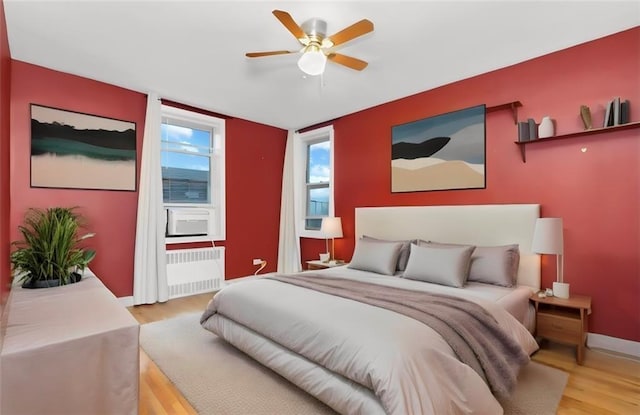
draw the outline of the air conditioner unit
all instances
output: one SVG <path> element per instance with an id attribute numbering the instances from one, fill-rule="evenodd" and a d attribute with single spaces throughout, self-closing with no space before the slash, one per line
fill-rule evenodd
<path id="1" fill-rule="evenodd" d="M 209 231 L 210 212 L 206 209 L 188 208 L 182 208 L 178 209 L 174 208 L 169 208 L 167 211 L 167 236 L 188 236 L 207 235 Z"/>

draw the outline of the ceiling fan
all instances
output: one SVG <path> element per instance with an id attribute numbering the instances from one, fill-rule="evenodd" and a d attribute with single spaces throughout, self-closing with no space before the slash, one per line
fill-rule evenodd
<path id="1" fill-rule="evenodd" d="M 362 60 L 332 51 L 333 47 L 343 44 L 358 37 L 373 31 L 373 23 L 366 19 L 361 20 L 331 36 L 326 36 L 327 23 L 323 20 L 315 18 L 304 22 L 301 26 L 296 23 L 288 12 L 280 10 L 272 10 L 275 16 L 304 47 L 299 51 L 291 51 L 283 50 L 275 51 L 246 53 L 246 57 L 252 58 L 297 53 L 302 52 L 302 56 L 298 61 L 299 68 L 308 75 L 318 75 L 324 72 L 326 61 L 329 60 L 355 70 L 360 71 L 367 67 L 368 63 Z"/>

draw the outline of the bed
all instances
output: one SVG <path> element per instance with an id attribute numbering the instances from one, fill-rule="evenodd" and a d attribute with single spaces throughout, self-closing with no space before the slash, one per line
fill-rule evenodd
<path id="1" fill-rule="evenodd" d="M 203 326 L 342 414 L 441 414 L 445 413 L 500 414 L 502 409 L 496 396 L 507 393 L 519 369 L 538 347 L 530 332 L 533 325 L 528 299 L 532 291 L 539 289 L 540 273 L 539 257 L 531 252 L 532 234 L 540 206 L 528 205 L 496 205 L 356 208 L 356 247 L 351 265 L 319 271 L 305 272 L 295 277 L 270 275 L 229 285 L 214 296 L 200 320 Z M 513 272 L 513 286 L 509 287 L 468 280 L 462 286 L 423 279 L 424 261 L 437 254 L 441 264 L 448 264 L 448 256 L 460 258 L 478 247 L 500 247 L 517 245 L 519 256 Z M 501 343 L 491 338 L 471 354 L 480 361 L 505 359 L 497 369 L 477 370 L 477 361 L 461 361 L 467 354 L 447 333 L 467 330 L 467 324 L 482 313 L 484 324 L 497 325 Z M 432 307 L 427 298 L 435 298 L 434 303 L 457 301 L 455 313 L 446 308 L 441 313 L 458 314 L 458 308 L 470 308 L 462 319 L 464 330 L 438 327 L 443 318 L 431 327 L 410 313 L 417 308 Z M 386 260 L 387 275 L 366 268 L 388 254 L 370 254 L 371 252 L 398 252 L 391 272 Z M 402 271 L 399 252 L 407 246 L 396 242 L 412 240 Z M 361 298 L 369 289 L 383 294 L 374 300 Z M 381 302 L 394 302 L 390 310 L 379 306 Z M 486 336 L 470 331 L 472 341 Z M 392 307 L 410 308 L 410 312 Z M 364 256 L 365 249 L 375 249 Z"/>

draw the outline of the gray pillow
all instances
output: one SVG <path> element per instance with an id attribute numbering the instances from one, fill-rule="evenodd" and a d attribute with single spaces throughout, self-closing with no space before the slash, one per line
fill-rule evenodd
<path id="1" fill-rule="evenodd" d="M 348 266 L 350 268 L 387 275 L 393 275 L 395 272 L 402 243 L 396 242 L 375 242 L 361 238 L 357 240 L 353 256 Z"/>
<path id="2" fill-rule="evenodd" d="M 486 247 L 476 247 L 471 258 L 471 263 L 468 281 L 473 281 L 509 287 L 515 286 L 516 282 L 520 256 L 519 251 L 519 246 L 515 244 L 513 245 Z"/>
<path id="3" fill-rule="evenodd" d="M 480 246 L 476 247 L 471 257 L 471 261 L 468 279 L 470 281 L 478 282 L 508 287 L 516 286 L 517 275 L 519 264 L 520 255 L 519 250 L 519 245 L 515 244 L 500 246 Z M 469 245 L 464 245 L 421 241 L 421 246 L 429 246 L 445 248 L 463 247 Z"/>
<path id="4" fill-rule="evenodd" d="M 377 242 L 390 242 L 395 243 L 399 242 L 402 243 L 399 255 L 396 269 L 399 271 L 404 271 L 406 267 L 409 256 L 411 243 L 416 243 L 417 240 L 401 240 L 395 241 L 385 240 L 363 235 L 362 238 L 368 241 Z"/>
<path id="5" fill-rule="evenodd" d="M 441 247 L 423 246 L 412 244 L 411 251 L 406 269 L 403 275 L 404 278 L 450 286 L 455 287 L 463 287 L 468 277 L 470 260 L 474 248 L 473 246 L 451 247 L 445 248 Z"/>

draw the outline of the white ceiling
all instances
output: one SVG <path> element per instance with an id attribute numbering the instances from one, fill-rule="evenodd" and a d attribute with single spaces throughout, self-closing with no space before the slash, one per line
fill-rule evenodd
<path id="1" fill-rule="evenodd" d="M 548 53 L 640 25 L 640 1 L 632 1 L 366 1 L 347 2 L 309 1 L 284 2 L 264 1 L 190 1 L 4 0 L 11 57 L 15 59 L 143 92 L 155 91 L 165 98 L 228 115 L 283 128 L 301 128 Z M 374 32 L 340 46 L 338 52 L 366 60 L 370 65 L 361 73 L 329 62 L 323 77 L 305 77 L 296 65 L 299 54 L 252 59 L 245 58 L 244 52 L 297 49 L 299 44 L 271 13 L 275 9 L 287 10 L 298 24 L 314 16 L 326 20 L 330 35 L 366 17 L 376 25 Z"/>

